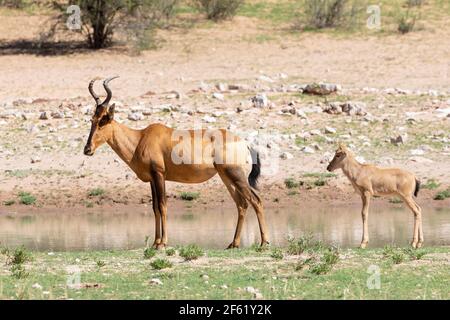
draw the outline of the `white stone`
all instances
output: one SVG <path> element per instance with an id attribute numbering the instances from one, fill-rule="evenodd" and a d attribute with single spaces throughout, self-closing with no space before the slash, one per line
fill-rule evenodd
<path id="1" fill-rule="evenodd" d="M 150 280 L 150 284 L 155 285 L 163 285 L 163 283 L 160 279 L 156 278 L 154 278 Z"/>
<path id="2" fill-rule="evenodd" d="M 219 93 L 215 92 L 217 93 L 213 93 L 212 97 L 218 100 L 223 101 L 225 99 L 223 94 Z"/>
<path id="3" fill-rule="evenodd" d="M 287 152 L 283 152 L 280 156 L 281 159 L 288 160 L 293 158 L 294 157 L 291 153 Z"/>

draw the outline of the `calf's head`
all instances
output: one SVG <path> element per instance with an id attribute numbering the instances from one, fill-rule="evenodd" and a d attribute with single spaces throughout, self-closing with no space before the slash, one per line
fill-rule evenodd
<path id="1" fill-rule="evenodd" d="M 337 169 L 342 168 L 344 159 L 348 156 L 349 152 L 349 151 L 344 144 L 340 143 L 339 144 L 338 149 L 337 149 L 333 158 L 327 167 L 327 170 L 331 172 Z"/>
<path id="2" fill-rule="evenodd" d="M 86 144 L 84 148 L 84 155 L 92 156 L 97 148 L 107 141 L 111 134 L 111 127 L 110 125 L 114 117 L 114 109 L 115 105 L 113 103 L 110 107 L 109 103 L 112 97 L 112 93 L 108 85 L 110 81 L 118 77 L 113 77 L 105 80 L 103 83 L 104 88 L 107 93 L 106 99 L 101 103 L 99 96 L 94 92 L 93 87 L 95 79 L 90 82 L 88 88 L 90 93 L 96 102 L 96 106 L 94 114 L 91 120 L 91 127 L 88 139 Z"/>

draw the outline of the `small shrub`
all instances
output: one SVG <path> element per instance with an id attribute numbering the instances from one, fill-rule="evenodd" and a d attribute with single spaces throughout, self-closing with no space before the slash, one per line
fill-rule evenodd
<path id="1" fill-rule="evenodd" d="M 448 198 L 450 198 L 450 188 L 446 188 L 448 189 L 439 192 L 435 195 L 434 200 L 444 200 Z"/>
<path id="2" fill-rule="evenodd" d="M 158 259 L 157 259 L 151 262 L 151 267 L 154 269 L 159 270 L 167 268 L 171 268 L 173 265 L 171 262 L 166 259 L 162 258 Z"/>
<path id="3" fill-rule="evenodd" d="M 28 3 L 24 0 L 0 0 L 0 6 L 3 6 L 15 9 L 24 9 L 27 4 Z"/>
<path id="4" fill-rule="evenodd" d="M 307 266 L 310 273 L 317 275 L 325 274 L 332 270 L 333 266 L 339 261 L 339 252 L 338 248 L 334 247 L 328 247 L 326 251 L 320 257 L 316 255 L 309 258 L 301 262 L 296 266 L 295 270 L 300 270 Z"/>
<path id="5" fill-rule="evenodd" d="M 279 248 L 274 248 L 271 253 L 270 255 L 273 259 L 278 260 L 282 260 L 284 256 L 283 253 L 283 251 Z"/>
<path id="6" fill-rule="evenodd" d="M 176 254 L 176 250 L 173 248 L 167 248 L 165 252 L 167 256 L 174 256 Z"/>
<path id="7" fill-rule="evenodd" d="M 7 260 L 7 264 L 12 265 L 20 265 L 30 260 L 31 260 L 31 255 L 24 246 L 23 246 L 16 248 L 12 253 L 8 250 L 7 249 L 6 253 L 8 256 Z"/>
<path id="8" fill-rule="evenodd" d="M 17 265 L 13 265 L 10 270 L 12 274 L 12 276 L 16 278 L 17 279 L 22 279 L 28 277 L 29 273 L 27 272 L 26 271 L 22 264 L 15 264 Z"/>
<path id="9" fill-rule="evenodd" d="M 385 247 L 384 245 L 383 252 L 383 257 L 388 257 L 392 256 L 392 255 L 396 249 L 394 246 L 390 245 L 386 245 Z"/>
<path id="10" fill-rule="evenodd" d="M 221 20 L 233 18 L 236 14 L 238 9 L 244 2 L 244 0 L 194 0 L 194 5 L 199 9 L 205 13 L 208 19 L 216 21 Z"/>
<path id="11" fill-rule="evenodd" d="M 190 201 L 195 200 L 199 198 L 200 194 L 199 192 L 182 192 L 180 195 L 181 199 L 188 201 Z"/>
<path id="12" fill-rule="evenodd" d="M 105 262 L 100 260 L 96 260 L 96 264 L 98 268 L 101 268 L 105 266 L 106 264 Z"/>
<path id="13" fill-rule="evenodd" d="M 299 187 L 299 183 L 294 180 L 296 179 L 292 178 L 287 178 L 284 180 L 285 186 L 289 189 L 291 189 Z"/>
<path id="14" fill-rule="evenodd" d="M 20 203 L 26 205 L 31 205 L 35 203 L 36 201 L 36 197 L 34 197 L 31 193 L 25 192 L 19 192 L 19 195 L 18 193 Z"/>
<path id="15" fill-rule="evenodd" d="M 416 7 L 414 6 L 420 7 L 424 4 L 425 0 L 407 0 L 406 3 L 407 6 L 410 7 Z"/>
<path id="16" fill-rule="evenodd" d="M 404 252 L 396 251 L 392 254 L 391 258 L 392 260 L 395 264 L 399 264 L 402 263 L 405 259 L 405 255 L 402 253 Z"/>
<path id="17" fill-rule="evenodd" d="M 434 179 L 428 179 L 426 183 L 422 186 L 423 189 L 427 189 L 432 190 L 439 188 L 439 187 L 441 184 Z"/>
<path id="18" fill-rule="evenodd" d="M 401 34 L 405 34 L 413 31 L 414 28 L 416 23 L 417 17 L 416 15 L 411 15 L 410 11 L 409 10 L 405 13 L 401 14 L 399 18 L 398 19 L 398 30 Z"/>
<path id="19" fill-rule="evenodd" d="M 314 274 L 319 275 L 325 274 L 332 270 L 333 266 L 339 261 L 339 253 L 338 249 L 334 247 L 330 247 L 323 255 L 318 262 L 313 263 L 310 268 L 310 272 Z"/>
<path id="20" fill-rule="evenodd" d="M 105 190 L 101 188 L 96 188 L 89 190 L 88 195 L 89 196 L 93 197 L 94 196 L 101 196 L 105 194 Z"/>
<path id="21" fill-rule="evenodd" d="M 418 249 L 408 248 L 403 250 L 406 255 L 408 255 L 411 260 L 420 260 L 426 255 L 426 251 L 424 250 Z"/>
<path id="22" fill-rule="evenodd" d="M 339 25 L 344 20 L 345 12 L 345 7 L 347 0 L 304 0 L 304 27 L 309 28 L 318 29 L 335 27 Z"/>
<path id="23" fill-rule="evenodd" d="M 321 241 L 315 240 L 314 240 L 312 235 L 307 235 L 297 238 L 293 237 L 288 239 L 288 248 L 287 250 L 288 254 L 295 255 L 299 255 L 306 251 L 318 251 L 324 248 L 325 247 Z"/>
<path id="24" fill-rule="evenodd" d="M 157 251 L 156 250 L 156 249 L 149 247 L 147 248 L 145 248 L 144 251 L 143 256 L 144 254 L 144 259 L 149 259 L 155 256 Z"/>
<path id="25" fill-rule="evenodd" d="M 187 261 L 189 261 L 197 259 L 204 254 L 203 250 L 198 246 L 194 244 L 193 244 L 180 248 L 179 253 L 179 255 L 185 259 Z"/>
<path id="26" fill-rule="evenodd" d="M 10 206 L 15 204 L 15 200 L 7 200 L 2 203 L 6 206 Z"/>
<path id="27" fill-rule="evenodd" d="M 256 252 L 260 253 L 268 250 L 268 246 L 264 245 L 266 246 L 261 246 L 261 245 L 257 243 L 253 243 L 250 248 Z"/>
<path id="28" fill-rule="evenodd" d="M 326 184 L 326 180 L 319 178 L 321 179 L 318 179 L 314 181 L 314 185 L 318 187 L 323 186 Z"/>

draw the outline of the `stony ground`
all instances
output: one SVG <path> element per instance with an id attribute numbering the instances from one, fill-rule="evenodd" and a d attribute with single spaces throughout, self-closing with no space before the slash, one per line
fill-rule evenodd
<path id="1" fill-rule="evenodd" d="M 90 53 L 59 54 L 42 56 L 19 48 L 4 50 L 0 55 L 0 198 L 2 205 L 18 205 L 21 201 L 20 192 L 28 192 L 36 197 L 36 206 L 89 206 L 149 202 L 149 191 L 107 146 L 101 147 L 93 158 L 87 158 L 81 153 L 88 134 L 93 104 L 86 87 L 91 78 L 121 75 L 111 85 L 117 107 L 117 120 L 135 128 L 142 128 L 157 121 L 175 128 L 227 128 L 238 133 L 266 155 L 263 159 L 262 193 L 266 203 L 277 205 L 284 200 L 291 204 L 292 198 L 285 195 L 296 193 L 295 201 L 320 201 L 324 199 L 336 201 L 359 201 L 341 172 L 335 176 L 323 175 L 338 141 L 346 143 L 364 161 L 386 166 L 398 166 L 415 172 L 424 185 L 435 182 L 431 190 L 422 190 L 418 202 L 431 200 L 438 191 L 445 190 L 450 185 L 450 88 L 448 84 L 448 26 L 442 24 L 427 26 L 422 30 L 403 36 L 389 32 L 380 34 L 335 34 L 317 33 L 294 34 L 285 30 L 284 25 L 272 24 L 258 18 L 239 16 L 233 21 L 215 25 L 201 21 L 188 29 L 178 26 L 160 32 L 166 41 L 159 49 L 134 56 L 116 48 Z M 3 11 L 0 26 L 0 42 L 7 43 L 18 38 L 33 39 L 39 31 L 40 16 Z M 170 197 L 178 197 L 182 191 L 199 191 L 202 204 L 230 201 L 220 180 L 216 177 L 201 185 L 190 186 L 168 183 Z M 320 96 L 304 93 L 306 85 L 318 82 L 328 83 L 336 92 Z M 287 189 L 284 182 L 289 178 L 306 182 L 295 190 Z M 105 190 L 100 197 L 86 195 L 94 188 Z M 433 205 L 448 206 L 448 200 L 433 201 Z M 10 29 L 12 24 L 24 26 L 20 30 Z"/>

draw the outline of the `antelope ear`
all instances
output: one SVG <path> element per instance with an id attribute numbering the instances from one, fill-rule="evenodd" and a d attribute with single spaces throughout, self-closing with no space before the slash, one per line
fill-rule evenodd
<path id="1" fill-rule="evenodd" d="M 108 107 L 108 112 L 107 110 L 108 115 L 111 120 L 114 118 L 115 107 L 115 103 L 112 104 L 112 105 Z"/>

